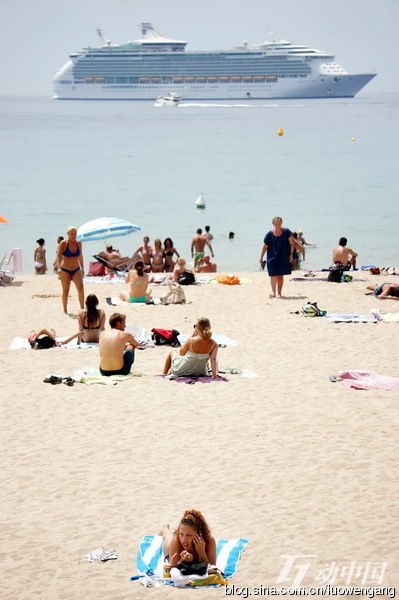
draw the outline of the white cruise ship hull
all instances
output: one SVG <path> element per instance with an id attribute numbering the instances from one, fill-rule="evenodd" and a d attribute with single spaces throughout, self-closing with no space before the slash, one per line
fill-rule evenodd
<path id="1" fill-rule="evenodd" d="M 312 78 L 291 81 L 284 79 L 271 83 L 236 83 L 198 84 L 181 83 L 149 85 L 142 84 L 112 85 L 91 83 L 77 84 L 63 84 L 55 83 L 54 98 L 68 100 L 155 100 L 160 96 L 173 92 L 182 97 L 184 101 L 205 100 L 293 99 L 310 98 L 334 98 L 353 97 L 376 75 L 372 74 L 358 74 L 356 75 L 342 75 L 338 77 L 328 76 L 319 76 Z"/>
<path id="2" fill-rule="evenodd" d="M 88 48 L 70 54 L 70 59 L 54 77 L 54 98 L 70 100 L 153 100 L 171 93 L 182 97 L 184 101 L 207 100 L 244 100 L 353 97 L 373 78 L 374 74 L 350 74 L 334 61 L 334 56 L 321 51 L 281 40 L 266 41 L 254 47 L 246 45 L 226 51 L 185 51 L 186 42 L 162 37 L 152 27 L 151 23 L 142 23 L 142 39 L 115 46 L 108 41 L 99 48 Z"/>

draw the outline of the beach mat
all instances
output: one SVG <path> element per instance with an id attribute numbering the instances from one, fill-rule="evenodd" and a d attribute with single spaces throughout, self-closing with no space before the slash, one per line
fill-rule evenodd
<path id="1" fill-rule="evenodd" d="M 111 385 L 115 385 L 120 382 L 126 381 L 134 377 L 141 377 L 142 373 L 132 372 L 126 375 L 116 375 L 106 376 L 102 375 L 98 369 L 89 368 L 87 369 L 81 369 L 74 372 L 72 377 L 75 382 L 90 385 L 96 384 Z"/>
<path id="2" fill-rule="evenodd" d="M 162 577 L 163 572 L 164 558 L 162 548 L 163 537 L 158 535 L 146 535 L 141 539 L 136 558 L 136 567 L 137 571 L 140 575 L 144 575 L 149 572 L 155 575 Z M 222 572 L 227 579 L 235 575 L 241 555 L 248 543 L 248 539 L 240 538 L 232 539 L 220 539 L 216 540 L 216 565 Z M 136 575 L 131 579 L 136 579 Z"/>
<path id="3" fill-rule="evenodd" d="M 64 344 L 60 346 L 54 346 L 54 348 L 69 349 L 77 349 L 94 348 L 98 348 L 98 343 L 85 343 L 83 342 L 80 344 L 77 343 L 77 339 L 76 338 L 70 342 L 66 345 Z M 31 347 L 28 339 L 16 336 L 13 339 L 10 345 L 10 350 L 29 349 L 30 351 Z M 60 338 L 56 338 L 57 340 Z"/>
<path id="4" fill-rule="evenodd" d="M 365 313 L 343 312 L 327 312 L 324 318 L 335 323 L 345 323 L 343 322 L 352 323 L 378 323 L 379 321 L 375 314 Z"/>
<path id="5" fill-rule="evenodd" d="M 363 370 L 349 370 L 340 372 L 337 376 L 345 386 L 360 390 L 386 390 L 399 389 L 399 377 L 394 377 Z"/>

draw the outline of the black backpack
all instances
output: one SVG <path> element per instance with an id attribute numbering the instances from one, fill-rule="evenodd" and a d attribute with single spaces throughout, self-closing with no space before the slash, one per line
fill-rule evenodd
<path id="1" fill-rule="evenodd" d="M 194 273 L 188 271 L 184 271 L 179 277 L 178 280 L 178 284 L 183 285 L 187 285 L 194 284 L 195 282 L 195 277 Z"/>

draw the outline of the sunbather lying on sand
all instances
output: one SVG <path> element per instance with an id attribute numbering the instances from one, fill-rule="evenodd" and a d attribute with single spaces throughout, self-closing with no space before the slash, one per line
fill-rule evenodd
<path id="1" fill-rule="evenodd" d="M 83 334 L 83 331 L 79 331 L 71 336 L 65 339 L 60 340 L 56 341 L 56 335 L 54 329 L 48 330 L 44 328 L 37 333 L 32 331 L 28 339 L 32 349 L 46 349 L 54 347 L 58 347 L 62 345 L 68 344 L 73 339 Z"/>
<path id="2" fill-rule="evenodd" d="M 367 286 L 367 289 L 371 290 L 378 299 L 388 299 L 399 300 L 399 285 L 390 283 L 379 284 L 371 285 Z"/>

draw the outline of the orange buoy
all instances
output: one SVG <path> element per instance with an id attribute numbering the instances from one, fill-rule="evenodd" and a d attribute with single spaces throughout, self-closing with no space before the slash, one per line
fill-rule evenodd
<path id="1" fill-rule="evenodd" d="M 283 136 L 284 135 L 284 131 L 283 128 L 279 128 L 277 131 L 277 135 L 279 136 Z"/>

